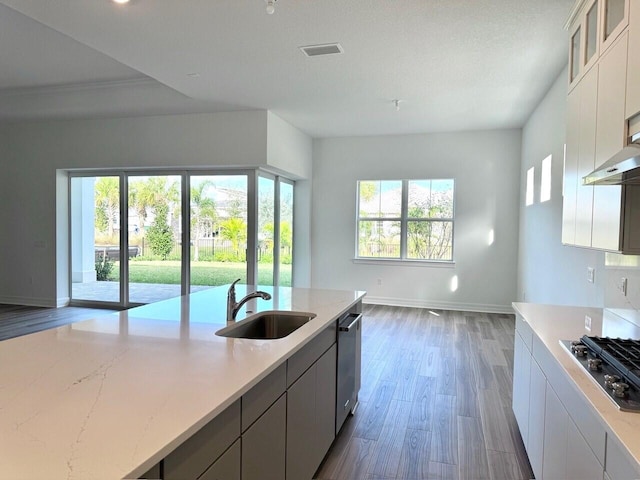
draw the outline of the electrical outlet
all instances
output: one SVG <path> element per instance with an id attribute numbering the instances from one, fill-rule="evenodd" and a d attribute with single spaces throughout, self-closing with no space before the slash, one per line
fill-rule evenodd
<path id="1" fill-rule="evenodd" d="M 590 316 L 586 315 L 585 316 L 585 328 L 587 331 L 591 331 L 592 320 Z"/>
<path id="2" fill-rule="evenodd" d="M 627 294 L 627 279 L 626 277 L 622 277 L 618 285 L 618 289 L 623 296 L 626 296 Z"/>
<path id="3" fill-rule="evenodd" d="M 595 279 L 595 268 L 591 267 L 588 267 L 587 272 L 587 279 L 589 283 L 594 283 Z"/>
<path id="4" fill-rule="evenodd" d="M 377 285 L 380 286 L 382 285 L 382 280 L 383 279 L 379 278 L 377 280 Z"/>

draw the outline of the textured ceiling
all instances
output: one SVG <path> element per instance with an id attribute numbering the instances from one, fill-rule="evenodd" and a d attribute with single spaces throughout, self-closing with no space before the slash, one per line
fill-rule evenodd
<path id="1" fill-rule="evenodd" d="M 77 117 L 250 109 L 267 109 L 314 137 L 388 134 L 521 127 L 566 63 L 567 33 L 562 29 L 574 0 L 416 0 L 377 2 L 358 0 L 277 0 L 275 15 L 266 15 L 264 0 L 134 0 L 124 7 L 105 0 L 0 0 L 0 118 Z M 308 58 L 297 47 L 339 41 L 345 54 Z M 395 110 L 393 99 L 401 99 L 399 113 Z M 70 88 L 36 88 L 71 84 Z M 87 95 L 87 86 L 99 94 Z M 74 100 L 76 94 L 84 96 L 80 102 Z"/>

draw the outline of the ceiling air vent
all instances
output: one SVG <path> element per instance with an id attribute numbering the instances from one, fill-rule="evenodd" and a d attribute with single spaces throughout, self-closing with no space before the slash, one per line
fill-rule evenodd
<path id="1" fill-rule="evenodd" d="M 334 54 L 340 54 L 344 52 L 340 44 L 336 43 L 331 44 L 313 45 L 299 47 L 304 54 L 309 57 Z"/>

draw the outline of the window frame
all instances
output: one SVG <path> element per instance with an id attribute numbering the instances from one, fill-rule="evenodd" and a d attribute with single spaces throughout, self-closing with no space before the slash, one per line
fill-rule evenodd
<path id="1" fill-rule="evenodd" d="M 437 178 L 387 179 L 361 179 L 356 181 L 356 217 L 355 240 L 355 251 L 354 262 L 358 263 L 417 264 L 428 264 L 434 266 L 447 266 L 455 264 L 455 232 L 456 178 Z M 436 181 L 451 181 L 453 184 L 452 217 L 441 218 L 409 217 L 409 182 L 434 182 Z M 451 259 L 424 259 L 408 257 L 408 226 L 410 222 L 451 223 Z M 401 182 L 401 201 L 399 217 L 369 217 L 360 215 L 360 184 L 366 182 Z M 378 257 L 360 256 L 359 252 L 360 230 L 361 221 L 382 222 L 398 222 L 400 226 L 400 255 L 396 257 Z"/>

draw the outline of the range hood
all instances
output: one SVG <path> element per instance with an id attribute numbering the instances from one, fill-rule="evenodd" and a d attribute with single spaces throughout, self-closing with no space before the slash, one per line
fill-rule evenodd
<path id="1" fill-rule="evenodd" d="M 640 113 L 628 120 L 628 145 L 603 164 L 587 175 L 583 177 L 583 185 L 611 185 L 640 184 Z"/>
<path id="2" fill-rule="evenodd" d="M 612 185 L 635 184 L 640 184 L 640 144 L 633 143 L 627 146 L 592 172 L 583 177 L 583 185 Z"/>

